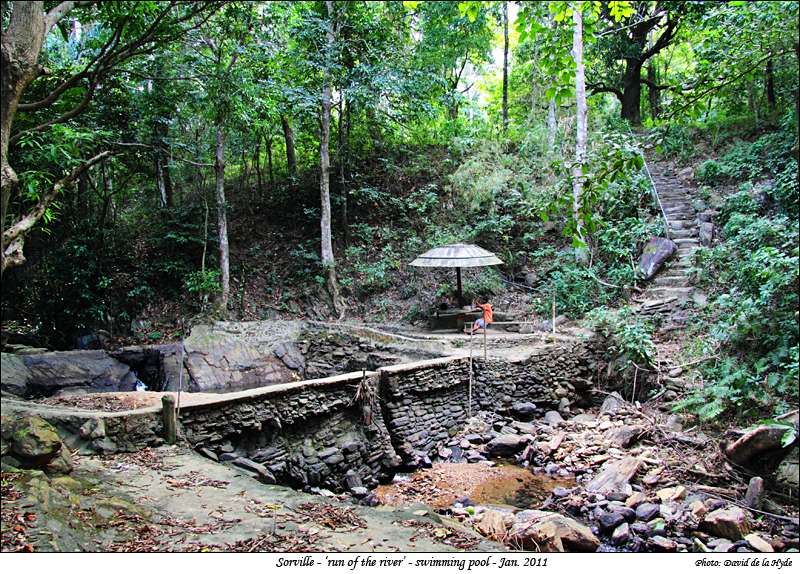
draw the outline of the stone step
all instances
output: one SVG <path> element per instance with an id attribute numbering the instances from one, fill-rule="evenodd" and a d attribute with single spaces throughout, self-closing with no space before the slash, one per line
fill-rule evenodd
<path id="1" fill-rule="evenodd" d="M 652 285 L 659 287 L 688 287 L 689 283 L 688 278 L 684 275 L 678 275 L 676 276 L 658 276 L 653 280 Z"/>
<path id="2" fill-rule="evenodd" d="M 690 238 L 686 238 L 684 239 L 679 239 L 675 240 L 675 242 L 679 248 L 682 247 L 694 246 L 699 247 L 700 245 L 699 240 Z"/>
<path id="3" fill-rule="evenodd" d="M 674 241 L 675 238 L 682 239 L 686 238 L 697 237 L 698 233 L 696 229 L 671 229 L 670 234 Z"/>
<path id="4" fill-rule="evenodd" d="M 665 299 L 664 298 L 674 297 L 679 301 L 688 301 L 691 297 L 693 289 L 692 287 L 655 287 L 647 289 L 646 294 L 650 297 Z"/>

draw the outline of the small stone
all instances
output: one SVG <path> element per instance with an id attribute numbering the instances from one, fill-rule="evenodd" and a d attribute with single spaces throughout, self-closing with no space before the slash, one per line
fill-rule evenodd
<path id="1" fill-rule="evenodd" d="M 671 368 L 668 372 L 668 376 L 673 378 L 681 376 L 683 373 L 683 369 L 679 367 Z"/>
<path id="2" fill-rule="evenodd" d="M 544 422 L 552 426 L 557 426 L 565 421 L 564 420 L 560 413 L 556 411 L 547 411 L 544 416 Z"/>
<path id="3" fill-rule="evenodd" d="M 562 498 L 568 496 L 572 491 L 572 489 L 568 489 L 563 487 L 555 487 L 552 491 L 553 496 L 556 498 Z"/>
<path id="4" fill-rule="evenodd" d="M 659 505 L 651 503 L 644 503 L 637 506 L 636 513 L 637 519 L 644 522 L 648 522 L 658 515 L 659 511 Z"/>
<path id="5" fill-rule="evenodd" d="M 665 520 L 659 517 L 652 520 L 647 524 L 650 526 L 651 532 L 654 536 L 662 536 L 666 534 L 666 525 Z"/>
<path id="6" fill-rule="evenodd" d="M 635 522 L 631 525 L 631 529 L 633 533 L 640 537 L 645 538 L 649 537 L 651 533 L 651 528 L 647 523 L 641 522 Z"/>
<path id="7" fill-rule="evenodd" d="M 612 543 L 617 546 L 623 545 L 627 542 L 630 537 L 630 527 L 627 522 L 623 522 L 623 523 L 616 527 L 611 536 Z"/>
<path id="8" fill-rule="evenodd" d="M 744 500 L 744 504 L 749 507 L 759 510 L 761 509 L 763 502 L 764 482 L 761 477 L 755 476 L 750 479 Z"/>
<path id="9" fill-rule="evenodd" d="M 701 520 L 708 513 L 708 509 L 704 503 L 700 500 L 695 500 L 690 503 L 689 508 L 692 515 L 696 520 Z"/>
<path id="10" fill-rule="evenodd" d="M 756 551 L 769 553 L 774 552 L 773 546 L 756 534 L 752 533 L 745 536 L 745 539 L 750 546 Z"/>
<path id="11" fill-rule="evenodd" d="M 665 552 L 673 552 L 677 550 L 677 544 L 673 541 L 669 539 L 659 535 L 649 538 L 648 545 L 649 547 L 656 551 Z"/>
<path id="12" fill-rule="evenodd" d="M 615 512 L 607 512 L 602 514 L 598 517 L 598 521 L 601 531 L 608 532 L 617 529 L 615 528 L 626 521 L 622 514 Z"/>
<path id="13" fill-rule="evenodd" d="M 714 548 L 714 552 L 725 553 L 729 552 L 733 547 L 734 545 L 730 541 L 726 541 L 719 544 Z"/>
<path id="14" fill-rule="evenodd" d="M 715 510 L 706 515 L 700 526 L 703 530 L 712 534 L 732 540 L 742 540 L 749 531 L 749 527 L 746 514 L 742 509 L 734 506 L 730 506 Z"/>
<path id="15" fill-rule="evenodd" d="M 636 508 L 640 504 L 646 501 L 647 497 L 643 492 L 639 491 L 640 492 L 635 492 L 631 495 L 625 500 L 625 505 L 630 508 Z"/>
<path id="16" fill-rule="evenodd" d="M 351 489 L 351 492 L 355 498 L 359 498 L 360 499 L 366 497 L 369 493 L 368 489 L 365 487 L 361 486 L 359 487 L 355 487 Z"/>

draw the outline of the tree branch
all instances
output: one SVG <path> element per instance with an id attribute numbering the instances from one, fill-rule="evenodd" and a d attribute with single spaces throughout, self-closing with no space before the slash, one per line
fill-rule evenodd
<path id="1" fill-rule="evenodd" d="M 3 255 L 3 271 L 9 267 L 21 264 L 25 260 L 22 251 L 25 236 L 38 222 L 61 190 L 71 185 L 87 170 L 104 159 L 112 155 L 111 151 L 107 150 L 96 155 L 74 169 L 66 176 L 56 182 L 49 191 L 43 194 L 34 208 L 10 227 L 3 232 L 2 239 Z"/>
<path id="2" fill-rule="evenodd" d="M 641 77 L 640 82 L 645 85 L 654 90 L 659 90 L 657 91 L 674 89 L 674 87 L 669 85 L 660 85 L 650 80 L 645 77 Z"/>
<path id="3" fill-rule="evenodd" d="M 776 58 L 794 52 L 794 48 L 789 48 L 776 53 L 771 52 L 758 60 L 742 72 L 724 80 L 720 83 L 713 85 L 697 94 L 683 105 L 667 115 L 668 118 L 672 118 L 679 113 L 711 92 L 718 90 L 738 80 L 763 64 L 771 58 Z"/>
<path id="4" fill-rule="evenodd" d="M 587 87 L 590 89 L 592 94 L 605 93 L 613 93 L 618 99 L 622 100 L 623 96 L 622 90 L 618 88 L 613 87 L 602 84 L 595 84 L 587 83 Z"/>

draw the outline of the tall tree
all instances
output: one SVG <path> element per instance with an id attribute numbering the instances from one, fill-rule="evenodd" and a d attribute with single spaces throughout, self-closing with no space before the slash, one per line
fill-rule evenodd
<path id="1" fill-rule="evenodd" d="M 502 106 L 502 115 L 503 133 L 507 132 L 508 126 L 508 64 L 509 42 L 509 31 L 508 2 L 504 0 L 502 6 L 502 10 L 503 32 L 504 36 L 503 45 L 503 51 Z"/>
<path id="2" fill-rule="evenodd" d="M 96 164 L 95 157 L 76 167 L 77 175 L 58 179 L 59 184 L 39 191 L 37 201 L 6 228 L 9 203 L 19 188 L 19 179 L 12 166 L 10 151 L 21 138 L 44 132 L 79 116 L 91 102 L 101 82 L 131 59 L 152 53 L 155 49 L 174 41 L 220 7 L 218 2 L 164 2 L 148 3 L 126 2 L 114 7 L 89 1 L 63 1 L 46 11 L 41 1 L 3 3 L 3 12 L 10 10 L 8 23 L 3 31 L 0 61 L 2 91 L 0 97 L 0 222 L 2 228 L 2 245 L 0 249 L 0 273 L 25 261 L 23 250 L 26 237 L 50 209 L 60 191 L 80 179 L 80 174 Z M 30 86 L 36 83 L 46 85 L 44 67 L 38 62 L 47 36 L 68 15 L 80 8 L 88 8 L 98 31 L 91 55 L 81 54 L 54 87 L 48 87 L 35 102 L 21 102 L 22 96 Z M 36 120 L 22 129 L 14 131 L 16 114 L 37 112 Z M 83 95 L 75 105 L 65 111 L 58 106 L 76 89 L 83 90 Z"/>
<path id="3" fill-rule="evenodd" d="M 281 114 L 281 121 L 284 137 L 288 172 L 291 177 L 296 176 L 296 157 L 294 137 L 294 133 L 289 120 L 286 114 Z"/>
<path id="4" fill-rule="evenodd" d="M 702 6 L 692 7 L 690 2 L 660 1 L 639 1 L 626 3 L 632 8 L 626 11 L 627 16 L 620 18 L 620 2 L 603 2 L 600 12 L 600 24 L 604 27 L 596 33 L 597 40 L 598 65 L 593 67 L 593 80 L 587 84 L 593 93 L 609 92 L 615 95 L 621 103 L 621 117 L 636 125 L 641 124 L 641 93 L 643 84 L 656 91 L 666 89 L 670 86 L 656 84 L 641 75 L 646 63 L 673 43 L 677 35 L 683 19 L 689 14 L 703 10 Z"/>
<path id="5" fill-rule="evenodd" d="M 321 113 L 320 152 L 320 184 L 321 216 L 320 220 L 321 230 L 321 259 L 326 274 L 327 286 L 331 299 L 334 312 L 341 317 L 345 311 L 336 275 L 336 265 L 332 243 L 331 228 L 330 175 L 330 165 L 329 142 L 330 138 L 332 62 L 336 39 L 335 32 L 335 24 L 334 3 L 330 0 L 326 0 L 327 19 L 325 23 L 326 36 L 325 53 L 325 63 L 323 67 Z"/>
<path id="6" fill-rule="evenodd" d="M 584 166 L 586 162 L 587 142 L 588 137 L 587 133 L 588 109 L 586 97 L 585 69 L 583 55 L 583 11 L 582 2 L 576 2 L 572 7 L 574 27 L 573 36 L 573 56 L 575 64 L 576 133 L 575 162 L 572 173 L 573 197 L 572 209 L 574 219 L 576 223 L 576 237 L 579 243 L 576 247 L 576 259 L 581 262 L 585 262 L 589 259 L 585 244 L 584 224 L 582 215 L 583 205 L 583 197 Z"/>

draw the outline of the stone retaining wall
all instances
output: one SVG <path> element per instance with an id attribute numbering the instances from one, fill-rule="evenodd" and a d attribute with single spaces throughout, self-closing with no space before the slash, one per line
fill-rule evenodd
<path id="1" fill-rule="evenodd" d="M 396 450 L 406 464 L 415 465 L 426 457 L 431 457 L 463 427 L 469 415 L 469 357 L 441 359 L 381 368 L 381 396 L 384 414 Z M 594 343 L 582 342 L 567 346 L 553 345 L 542 348 L 527 358 L 513 361 L 473 359 L 472 411 L 509 412 L 516 403 L 535 403 L 539 413 L 556 408 L 563 399 L 570 404 L 586 404 L 590 399 L 591 382 L 599 366 L 599 350 Z"/>
<path id="2" fill-rule="evenodd" d="M 237 393 L 210 400 L 205 404 L 188 406 L 180 412 L 181 427 L 187 440 L 199 448 L 206 449 L 221 459 L 243 457 L 265 466 L 279 482 L 297 486 L 309 485 L 341 489 L 346 476 L 352 485 L 376 486 L 398 463 L 381 411 L 369 398 L 376 396 L 379 375 L 375 372 L 355 373 Z"/>
<path id="3" fill-rule="evenodd" d="M 465 426 L 469 413 L 470 357 L 449 357 L 380 368 L 377 372 L 368 371 L 221 394 L 181 408 L 179 429 L 184 437 L 204 454 L 224 462 L 243 458 L 281 483 L 296 486 L 319 486 L 336 490 L 360 485 L 371 487 L 392 474 L 401 465 L 413 466 L 431 457 Z M 509 361 L 473 359 L 472 411 L 485 410 L 506 414 L 522 402 L 539 415 L 561 403 L 578 404 L 588 402 L 591 383 L 600 369 L 601 351 L 593 342 L 577 342 L 565 345 L 549 345 L 522 359 Z M 160 406 L 123 413 L 88 413 L 15 401 L 70 433 L 72 446 L 102 452 L 131 451 L 164 443 L 162 417 Z"/>

